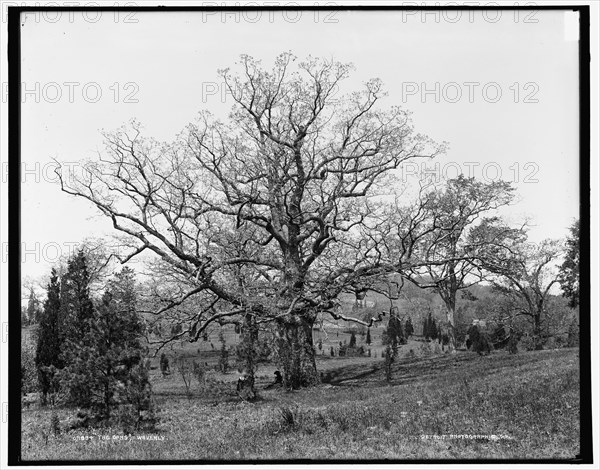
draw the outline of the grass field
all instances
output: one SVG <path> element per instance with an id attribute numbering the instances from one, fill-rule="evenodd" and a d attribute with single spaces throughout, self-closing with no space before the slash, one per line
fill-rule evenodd
<path id="1" fill-rule="evenodd" d="M 312 389 L 289 392 L 280 389 L 260 390 L 260 399 L 253 403 L 240 402 L 235 395 L 236 373 L 222 374 L 211 372 L 210 383 L 202 390 L 194 383 L 192 397 L 186 397 L 183 381 L 176 373 L 163 378 L 153 369 L 152 380 L 161 419 L 155 432 L 126 436 L 118 429 L 79 430 L 55 435 L 51 432 L 51 411 L 33 406 L 23 410 L 22 456 L 24 460 L 92 459 L 97 460 L 146 460 L 363 459 L 505 459 L 574 458 L 579 451 L 579 362 L 577 349 L 522 352 L 512 356 L 500 350 L 486 357 L 467 352 L 401 358 L 395 362 L 392 383 L 386 383 L 382 359 L 318 357 L 318 364 L 326 382 Z M 261 389 L 272 379 L 273 367 L 260 367 L 257 386 Z M 73 416 L 73 410 L 58 409 L 61 426 Z"/>

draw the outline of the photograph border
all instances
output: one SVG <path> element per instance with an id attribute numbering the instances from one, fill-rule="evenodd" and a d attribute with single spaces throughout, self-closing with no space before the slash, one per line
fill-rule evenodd
<path id="1" fill-rule="evenodd" d="M 591 137 L 590 108 L 590 5 L 578 5 L 492 6 L 443 6 L 345 5 L 313 6 L 295 5 L 288 10 L 317 11 L 336 11 L 469 10 L 570 10 L 579 12 L 579 185 L 581 232 L 580 282 L 580 396 L 581 400 L 580 437 L 581 453 L 573 459 L 459 459 L 455 460 L 445 459 L 425 460 L 389 459 L 359 460 L 350 459 L 250 460 L 193 460 L 21 460 L 21 388 L 20 384 L 21 340 L 20 318 L 21 302 L 21 164 L 21 17 L 23 13 L 60 11 L 64 12 L 91 11 L 153 12 L 159 14 L 164 12 L 265 11 L 283 11 L 282 7 L 248 6 L 225 7 L 221 6 L 122 6 L 66 7 L 8 6 L 8 115 L 9 119 L 8 162 L 8 219 L 9 223 L 8 304 L 9 308 L 8 439 L 8 466 L 51 465 L 55 466 L 123 465 L 195 465 L 202 464 L 225 465 L 262 464 L 384 464 L 470 464 L 497 463 L 564 464 L 568 463 L 587 464 L 592 463 L 592 401 L 591 358 L 590 209 L 590 141 Z"/>

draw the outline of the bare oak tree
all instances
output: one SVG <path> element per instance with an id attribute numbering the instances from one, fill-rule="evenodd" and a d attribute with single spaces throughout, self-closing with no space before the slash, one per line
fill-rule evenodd
<path id="1" fill-rule="evenodd" d="M 497 275 L 493 280 L 494 287 L 504 294 L 511 302 L 513 311 L 511 317 L 523 316 L 529 320 L 532 326 L 535 349 L 542 349 L 543 345 L 542 331 L 544 322 L 549 319 L 548 306 L 552 296 L 552 287 L 559 282 L 560 274 L 556 264 L 564 253 L 564 248 L 560 241 L 547 239 L 538 244 L 526 243 L 522 240 L 509 251 L 503 250 L 501 256 L 487 257 L 483 264 L 487 270 Z"/>
<path id="2" fill-rule="evenodd" d="M 226 123 L 204 112 L 173 143 L 162 143 L 143 137 L 137 122 L 106 135 L 106 150 L 95 163 L 86 165 L 86 176 L 73 180 L 61 175 L 61 185 L 64 192 L 88 199 L 113 222 L 114 228 L 139 244 L 122 262 L 149 250 L 157 256 L 162 272 L 155 273 L 172 281 L 163 285 L 161 306 L 155 313 L 163 315 L 189 301 L 195 306 L 186 329 L 176 336 L 197 340 L 211 324 L 252 320 L 257 326 L 269 322 L 276 332 L 285 385 L 294 389 L 318 382 L 312 339 L 312 327 L 319 312 L 328 312 L 336 318 L 347 318 L 338 307 L 337 295 L 353 288 L 362 280 L 397 270 L 401 260 L 378 248 L 382 241 L 377 229 L 389 205 L 383 197 L 395 183 L 394 172 L 402 162 L 415 157 L 433 157 L 444 149 L 414 131 L 407 113 L 396 106 L 384 112 L 377 107 L 384 94 L 380 80 L 369 80 L 360 91 L 338 97 L 338 91 L 351 70 L 351 65 L 311 58 L 299 63 L 289 52 L 278 56 L 271 71 L 264 70 L 259 61 L 242 55 L 237 76 L 226 69 L 219 72 L 233 100 L 233 108 Z"/>
<path id="3" fill-rule="evenodd" d="M 423 210 L 427 213 L 428 234 L 421 238 L 415 255 L 419 262 L 405 271 L 404 275 L 415 284 L 422 288 L 429 288 L 438 293 L 444 303 L 446 311 L 446 322 L 444 330 L 449 339 L 449 346 L 452 351 L 456 349 L 455 329 L 456 325 L 456 298 L 458 292 L 480 282 L 485 275 L 477 259 L 486 256 L 490 248 L 501 246 L 504 239 L 513 231 L 504 227 L 500 219 L 486 216 L 501 207 L 510 204 L 513 199 L 513 189 L 509 182 L 497 181 L 486 183 L 460 175 L 456 178 L 448 180 L 442 189 L 433 186 L 422 201 Z M 477 241 L 471 235 L 472 231 L 478 234 Z"/>

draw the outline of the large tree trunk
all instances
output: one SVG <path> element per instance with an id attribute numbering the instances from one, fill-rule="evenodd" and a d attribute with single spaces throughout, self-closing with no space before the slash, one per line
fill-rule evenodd
<path id="1" fill-rule="evenodd" d="M 245 400 L 251 400 L 256 397 L 255 380 L 256 363 L 258 358 L 258 353 L 257 349 L 258 343 L 258 328 L 252 315 L 246 315 L 244 321 L 244 326 L 242 332 L 242 340 L 238 346 L 238 353 L 243 359 L 243 371 L 241 376 L 238 380 L 237 388 L 238 396 Z"/>
<path id="2" fill-rule="evenodd" d="M 452 353 L 456 353 L 456 340 L 455 321 L 456 299 L 456 294 L 458 290 L 458 283 L 456 277 L 454 263 L 451 263 L 448 283 L 440 293 L 446 307 L 447 332 L 449 339 L 448 349 Z"/>
<path id="3" fill-rule="evenodd" d="M 288 319 L 277 324 L 278 332 L 278 351 L 280 364 L 283 369 L 283 383 L 286 388 L 291 389 L 298 389 L 302 387 L 307 387 L 315 385 L 319 382 L 315 359 L 315 353 L 312 336 L 312 321 L 308 320 L 302 316 L 294 315 L 292 319 Z"/>
<path id="4" fill-rule="evenodd" d="M 448 348 L 451 353 L 456 352 L 457 345 L 456 344 L 455 319 L 455 307 L 453 302 L 451 302 L 446 304 L 447 333 L 449 338 Z"/>

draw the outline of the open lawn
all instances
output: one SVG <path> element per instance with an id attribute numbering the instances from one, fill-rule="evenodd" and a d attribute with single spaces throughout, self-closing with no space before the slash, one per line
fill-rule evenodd
<path id="1" fill-rule="evenodd" d="M 34 404 L 23 410 L 22 456 L 24 460 L 94 459 L 99 460 L 147 460 L 364 459 L 471 459 L 480 458 L 503 459 L 572 459 L 579 451 L 579 361 L 577 348 L 510 354 L 500 351 L 484 357 L 468 352 L 420 357 L 403 357 L 395 362 L 392 383 L 386 383 L 382 359 L 318 357 L 325 383 L 312 389 L 289 392 L 278 389 L 261 389 L 272 380 L 273 367 L 261 367 L 258 373 L 259 400 L 253 403 L 241 402 L 235 395 L 236 373 L 222 374 L 210 371 L 208 382 L 202 387 L 193 381 L 191 397 L 187 397 L 182 379 L 176 372 L 164 378 L 153 369 L 152 380 L 161 419 L 154 433 L 143 432 L 128 436 L 119 429 L 80 430 L 53 434 L 50 409 L 40 409 Z M 62 428 L 73 415 L 74 410 L 61 409 L 57 411 Z"/>

